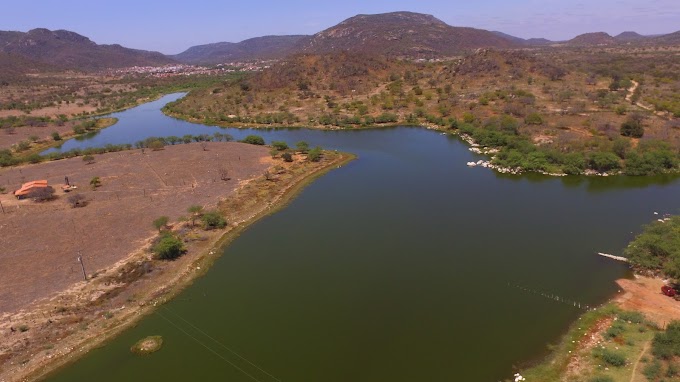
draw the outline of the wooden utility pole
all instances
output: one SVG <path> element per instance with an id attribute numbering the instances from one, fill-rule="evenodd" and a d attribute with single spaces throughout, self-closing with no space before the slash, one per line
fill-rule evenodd
<path id="1" fill-rule="evenodd" d="M 82 258 L 79 253 L 79 255 L 77 259 L 77 261 L 80 263 L 83 274 L 84 280 L 87 281 L 87 277 L 84 265 Z"/>
<path id="2" fill-rule="evenodd" d="M 5 214 L 4 205 L 3 207 L 1 200 L 0 202 L 0 208 L 2 209 L 2 213 Z"/>

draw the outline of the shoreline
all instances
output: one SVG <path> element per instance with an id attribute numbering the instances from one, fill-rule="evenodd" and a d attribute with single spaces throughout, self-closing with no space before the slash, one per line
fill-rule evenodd
<path id="1" fill-rule="evenodd" d="M 250 215 L 238 221 L 231 222 L 226 230 L 219 232 L 202 245 L 198 252 L 175 267 L 176 274 L 171 276 L 169 280 L 162 280 L 163 270 L 159 276 L 153 275 L 149 277 L 151 287 L 138 285 L 132 282 L 124 287 L 130 289 L 143 287 L 150 290 L 127 308 L 123 306 L 120 310 L 122 315 L 118 316 L 99 331 L 93 330 L 83 336 L 83 332 L 73 332 L 58 344 L 65 348 L 64 352 L 43 357 L 42 362 L 26 366 L 14 364 L 13 368 L 26 367 L 4 377 L 0 368 L 0 381 L 43 380 L 76 361 L 90 351 L 102 346 L 123 331 L 135 325 L 144 317 L 155 312 L 158 307 L 172 299 L 197 279 L 205 274 L 233 240 L 257 221 L 286 207 L 307 186 L 333 169 L 343 166 L 357 158 L 352 154 L 335 152 L 332 159 L 307 172 L 293 177 L 290 182 L 275 190 L 273 196 L 260 203 L 254 211 L 250 211 Z M 52 301 L 70 293 L 84 293 L 92 284 L 80 282 L 70 288 L 53 296 L 31 304 L 26 311 L 20 310 L 11 313 L 23 312 L 27 314 L 44 312 L 43 308 Z M 145 256 L 147 244 L 105 271 L 106 274 L 117 273 L 122 267 L 134 263 Z M 234 197 L 238 197 L 238 193 L 251 182 L 261 181 L 258 177 L 241 185 L 234 193 Z M 43 347 L 39 347 L 31 352 L 40 354 Z M 220 199 L 218 206 L 226 200 Z M 165 268 L 173 268 L 171 263 Z M 12 366 L 7 361 L 6 366 Z"/>
<path id="2" fill-rule="evenodd" d="M 541 358 L 527 361 L 525 367 L 515 370 L 530 381 L 545 381 L 570 380 L 574 378 L 582 378 L 594 372 L 589 366 L 587 359 L 600 343 L 606 331 L 616 320 L 619 312 L 638 312 L 644 314 L 645 319 L 662 329 L 672 320 L 680 320 L 680 305 L 675 300 L 660 293 L 660 286 L 667 282 L 660 277 L 651 277 L 635 274 L 630 278 L 617 279 L 613 282 L 621 289 L 603 304 L 579 315 L 577 319 L 566 328 L 564 333 L 556 343 L 548 345 L 549 352 Z M 648 349 L 645 344 L 638 344 L 640 352 L 638 358 L 643 356 Z M 632 372 L 634 378 L 637 372 L 634 367 Z"/>
<path id="3" fill-rule="evenodd" d="M 468 150 L 476 154 L 488 156 L 489 160 L 482 160 L 467 163 L 468 167 L 479 167 L 490 169 L 499 174 L 519 175 L 526 174 L 538 174 L 558 178 L 571 176 L 565 173 L 553 173 L 545 171 L 531 171 L 520 167 L 516 168 L 505 167 L 493 164 L 494 156 L 499 151 L 499 147 L 484 147 L 475 142 L 472 137 L 457 130 L 452 130 L 445 127 L 423 122 L 418 124 L 406 123 L 390 123 L 368 126 L 357 125 L 349 128 L 335 125 L 312 125 L 308 124 L 304 126 L 294 125 L 243 123 L 238 125 L 216 121 L 208 125 L 201 119 L 191 118 L 170 111 L 163 107 L 160 112 L 169 117 L 194 124 L 227 128 L 244 129 L 290 129 L 303 128 L 315 130 L 336 131 L 354 131 L 401 127 L 415 127 L 438 131 L 445 135 L 456 136 L 461 140 L 468 144 Z M 604 177 L 627 176 L 623 171 L 603 172 L 587 169 L 581 174 L 572 176 L 597 177 Z M 666 174 L 680 174 L 680 169 L 654 174 L 643 175 L 640 177 L 648 177 Z"/>

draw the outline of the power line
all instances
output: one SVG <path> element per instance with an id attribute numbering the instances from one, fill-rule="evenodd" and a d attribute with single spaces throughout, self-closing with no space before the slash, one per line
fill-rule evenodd
<path id="1" fill-rule="evenodd" d="M 216 355 L 223 360 L 245 375 L 257 382 L 262 382 L 224 357 L 220 354 L 184 330 L 169 319 L 160 313 L 161 312 L 156 311 L 156 315 L 157 314 L 183 333 L 205 348 L 209 351 Z"/>
<path id="2" fill-rule="evenodd" d="M 268 376 L 279 382 L 281 382 L 281 380 L 272 375 L 254 363 L 250 361 L 211 336 L 182 317 L 178 314 L 166 307 L 163 308 L 168 311 L 175 316 L 205 336 L 209 338 L 222 347 L 257 369 Z"/>

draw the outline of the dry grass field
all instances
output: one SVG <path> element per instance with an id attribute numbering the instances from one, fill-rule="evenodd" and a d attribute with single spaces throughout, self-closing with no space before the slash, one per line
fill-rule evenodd
<path id="1" fill-rule="evenodd" d="M 171 146 L 159 151 L 127 151 L 96 156 L 94 164 L 86 164 L 81 157 L 33 165 L 2 169 L 0 173 L 0 184 L 8 191 L 0 197 L 5 212 L 0 214 L 0 235 L 3 239 L 3 250 L 0 254 L 0 312 L 9 311 L 60 290 L 82 279 L 80 267 L 76 260 L 78 254 L 82 254 L 88 273 L 109 266 L 122 259 L 156 235 L 151 222 L 159 216 L 168 216 L 172 222 L 187 214 L 187 208 L 194 204 L 215 208 L 220 198 L 225 197 L 239 185 L 239 181 L 260 175 L 273 164 L 266 148 L 238 143 L 212 143 L 204 149 L 198 144 Z M 58 191 L 56 200 L 39 203 L 29 200 L 16 200 L 11 192 L 25 182 L 44 178 Z M 66 200 L 75 192 L 86 196 L 87 206 L 73 209 Z M 66 195 L 60 189 L 65 177 L 79 188 Z M 102 185 L 95 190 L 90 189 L 89 182 L 95 176 L 100 177 Z M 217 170 L 223 167 L 228 169 L 231 180 L 221 180 Z"/>

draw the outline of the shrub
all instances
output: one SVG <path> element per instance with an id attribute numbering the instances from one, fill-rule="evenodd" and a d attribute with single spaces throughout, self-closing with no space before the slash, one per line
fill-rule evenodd
<path id="1" fill-rule="evenodd" d="M 623 321 L 635 324 L 638 324 L 643 322 L 645 318 L 643 314 L 639 312 L 635 311 L 623 311 L 618 314 L 618 318 Z"/>
<path id="2" fill-rule="evenodd" d="M 30 147 L 30 142 L 28 141 L 20 141 L 16 146 L 16 151 L 18 151 L 19 152 L 28 150 Z"/>
<path id="3" fill-rule="evenodd" d="M 260 136 L 254 135 L 249 135 L 241 141 L 245 143 L 256 145 L 264 145 L 265 143 L 264 139 Z"/>
<path id="4" fill-rule="evenodd" d="M 319 162 L 322 156 L 322 151 L 320 147 L 316 147 L 308 152 L 308 160 L 312 162 Z"/>
<path id="5" fill-rule="evenodd" d="M 71 205 L 72 208 L 83 207 L 87 204 L 85 199 L 86 199 L 84 195 L 80 194 L 72 194 L 67 198 L 67 202 Z"/>
<path id="6" fill-rule="evenodd" d="M 668 365 L 667 371 L 666 374 L 667 377 L 674 377 L 680 374 L 680 369 L 679 369 L 677 364 L 672 362 L 671 361 Z"/>
<path id="7" fill-rule="evenodd" d="M 44 202 L 52 200 L 56 197 L 54 194 L 54 187 L 49 186 L 42 188 L 37 188 L 29 193 L 27 196 L 29 198 L 36 202 Z"/>
<path id="8" fill-rule="evenodd" d="M 543 120 L 542 116 L 538 113 L 534 113 L 536 112 L 530 114 L 525 117 L 525 123 L 526 123 L 530 125 L 541 125 L 543 124 Z"/>
<path id="9" fill-rule="evenodd" d="M 656 358 L 653 362 L 647 365 L 643 368 L 643 374 L 648 380 L 652 381 L 657 379 L 661 374 L 661 369 L 662 365 Z"/>
<path id="10" fill-rule="evenodd" d="M 396 114 L 390 113 L 384 113 L 375 118 L 375 122 L 378 123 L 382 124 L 387 123 L 395 123 L 398 121 L 398 117 Z"/>
<path id="11" fill-rule="evenodd" d="M 97 190 L 95 189 L 101 186 L 101 182 L 100 177 L 96 176 L 92 178 L 89 183 L 93 190 Z"/>
<path id="12" fill-rule="evenodd" d="M 640 119 L 634 117 L 630 117 L 622 123 L 620 130 L 620 134 L 623 136 L 637 138 L 642 138 L 644 134 L 644 128 Z"/>
<path id="13" fill-rule="evenodd" d="M 83 156 L 82 160 L 87 164 L 91 164 L 94 163 L 95 159 L 93 156 L 88 154 L 88 155 Z"/>
<path id="14" fill-rule="evenodd" d="M 281 158 L 286 162 L 293 162 L 293 157 L 291 153 L 286 152 L 281 155 Z"/>
<path id="15" fill-rule="evenodd" d="M 166 260 L 170 260 L 175 259 L 182 255 L 185 251 L 184 245 L 182 241 L 178 238 L 170 233 L 165 233 L 160 239 L 153 247 L 153 251 L 157 259 Z"/>
<path id="16" fill-rule="evenodd" d="M 223 216 L 217 211 L 211 211 L 204 213 L 201 219 L 204 224 L 204 228 L 207 230 L 214 229 L 220 229 L 226 227 L 227 222 Z"/>
<path id="17" fill-rule="evenodd" d="M 36 163 L 40 163 L 43 159 L 39 154 L 35 153 L 30 155 L 25 159 L 29 162 L 34 164 Z"/>
<path id="18" fill-rule="evenodd" d="M 158 139 L 155 139 L 148 143 L 147 147 L 154 151 L 158 151 L 163 149 L 165 145 L 165 144 L 162 140 Z"/>
<path id="19" fill-rule="evenodd" d="M 280 141 L 275 141 L 271 144 L 276 150 L 281 151 L 283 151 L 289 148 L 286 142 Z"/>
<path id="20" fill-rule="evenodd" d="M 590 155 L 589 164 L 592 169 L 602 172 L 606 172 L 612 170 L 620 168 L 620 164 L 619 159 L 616 155 L 610 152 L 596 152 Z"/>
<path id="21" fill-rule="evenodd" d="M 62 140 L 62 139 L 59 133 L 55 131 L 55 132 L 52 133 L 51 136 L 54 141 L 58 141 Z"/>
<path id="22" fill-rule="evenodd" d="M 624 331 L 625 333 L 625 328 L 621 322 L 614 322 L 610 328 L 605 332 L 605 337 L 609 338 L 610 339 L 617 337 L 623 333 Z"/>
<path id="23" fill-rule="evenodd" d="M 598 356 L 600 358 L 606 363 L 612 366 L 619 367 L 626 365 L 626 360 L 624 356 L 620 353 L 609 350 L 605 348 L 600 350 Z"/>
<path id="24" fill-rule="evenodd" d="M 307 142 L 303 141 L 300 141 L 296 143 L 296 147 L 297 151 L 304 153 L 307 153 L 309 150 L 309 145 Z"/>
<path id="25" fill-rule="evenodd" d="M 670 359 L 676 356 L 680 356 L 680 321 L 672 321 L 668 326 L 665 332 L 657 333 L 654 338 L 652 344 L 652 353 L 657 357 L 664 359 Z"/>

